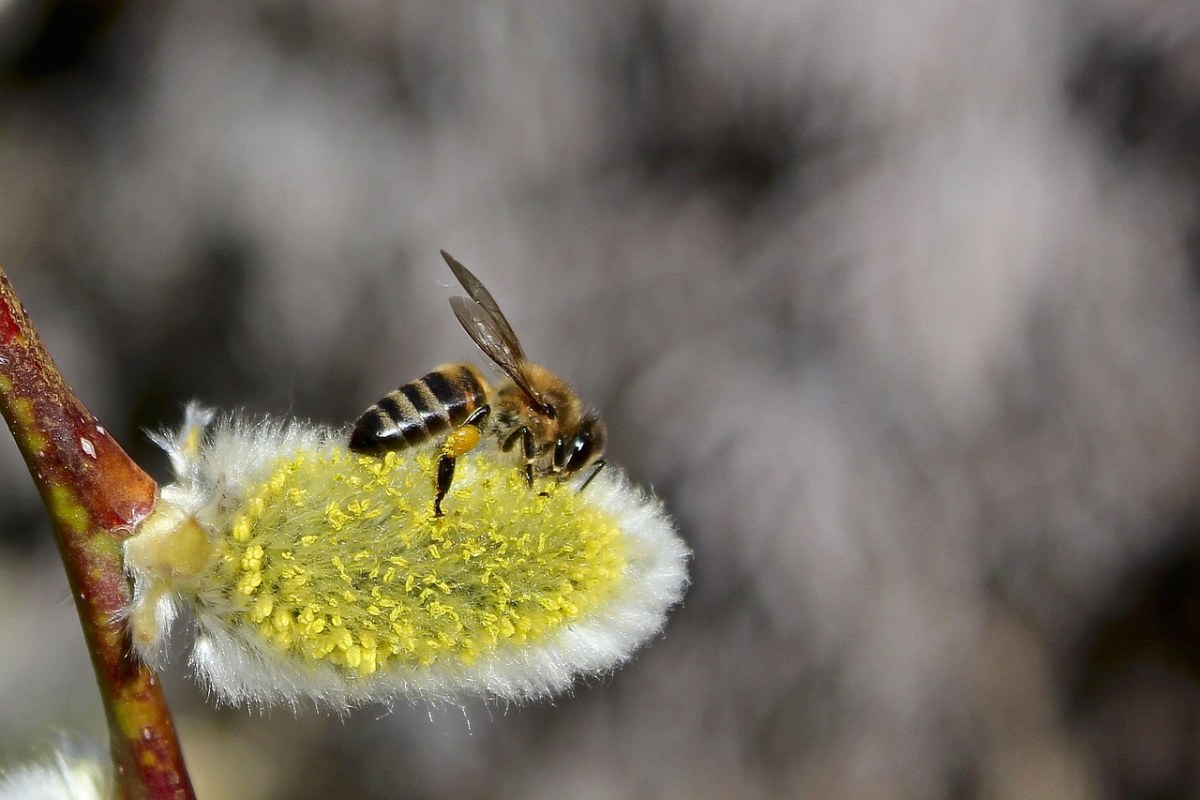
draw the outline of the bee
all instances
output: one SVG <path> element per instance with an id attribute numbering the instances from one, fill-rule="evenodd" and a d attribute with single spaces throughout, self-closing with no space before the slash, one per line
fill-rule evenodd
<path id="1" fill-rule="evenodd" d="M 425 444 L 444 434 L 436 475 L 435 516 L 442 516 L 442 503 L 453 482 L 457 458 L 472 450 L 484 438 L 493 438 L 505 453 L 520 445 L 524 477 L 531 488 L 536 477 L 566 478 L 592 465 L 593 471 L 580 489 L 584 489 L 605 465 L 606 430 L 596 411 L 584 406 L 578 395 L 563 379 L 546 368 L 528 361 L 516 336 L 494 298 L 474 274 L 443 250 L 442 256 L 470 297 L 454 296 L 449 301 L 458 321 L 486 356 L 508 377 L 497 387 L 490 386 L 477 368 L 467 363 L 447 364 L 393 391 L 363 412 L 354 424 L 349 441 L 351 451 L 375 455 Z"/>

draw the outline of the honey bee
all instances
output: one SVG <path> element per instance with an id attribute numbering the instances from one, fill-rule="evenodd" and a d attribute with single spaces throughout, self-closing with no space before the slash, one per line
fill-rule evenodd
<path id="1" fill-rule="evenodd" d="M 350 433 L 349 448 L 357 453 L 376 454 L 422 445 L 444 434 L 436 477 L 435 516 L 442 516 L 442 502 L 452 483 L 457 459 L 475 447 L 483 437 L 492 437 L 508 453 L 520 443 L 524 476 L 531 488 L 535 477 L 565 478 L 593 465 L 594 469 L 581 488 L 585 488 L 605 464 L 606 430 L 596 411 L 585 407 L 575 391 L 557 374 L 527 360 L 518 339 L 492 295 L 470 271 L 443 250 L 441 254 L 470 297 L 454 296 L 449 302 L 459 322 L 478 346 L 509 378 L 497 387 L 489 386 L 478 369 L 467 363 L 447 364 L 391 392 L 361 414 Z"/>

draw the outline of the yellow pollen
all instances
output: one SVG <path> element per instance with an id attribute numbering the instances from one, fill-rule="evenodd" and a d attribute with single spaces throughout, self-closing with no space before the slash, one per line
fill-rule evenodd
<path id="1" fill-rule="evenodd" d="M 371 457 L 333 449 L 321 452 L 303 452 L 277 463 L 269 477 L 253 490 L 228 535 L 219 541 L 214 577 L 227 602 L 227 625 L 259 637 L 264 645 L 300 662 L 327 662 L 351 679 L 363 679 L 383 671 L 441 664 L 471 664 L 499 649 L 537 642 L 596 611 L 618 590 L 626 567 L 621 535 L 613 520 L 569 487 L 545 480 L 530 490 L 518 468 L 485 452 L 460 455 L 456 482 L 444 503 L 445 517 L 432 516 L 436 450 Z"/>

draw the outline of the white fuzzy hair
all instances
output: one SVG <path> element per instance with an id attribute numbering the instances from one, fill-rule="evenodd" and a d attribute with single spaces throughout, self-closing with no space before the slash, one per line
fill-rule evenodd
<path id="1" fill-rule="evenodd" d="M 388 701 L 400 696 L 435 701 L 459 702 L 473 696 L 518 701 L 542 697 L 568 690 L 577 678 L 602 674 L 629 660 L 637 648 L 662 630 L 668 610 L 680 601 L 688 582 L 686 564 L 689 553 L 660 501 L 632 484 L 621 470 L 608 466 L 580 497 L 609 516 L 621 531 L 626 555 L 625 573 L 619 590 L 601 607 L 565 625 L 535 644 L 506 644 L 473 663 L 384 669 L 367 678 L 349 680 L 328 663 L 310 664 L 298 670 L 296 662 L 229 625 L 219 610 L 227 604 L 216 590 L 161 600 L 163 622 L 169 624 L 180 601 L 190 600 L 197 633 L 190 661 L 204 687 L 223 704 L 264 706 L 286 703 L 298 708 L 305 700 L 338 710 L 370 701 Z M 237 415 L 219 417 L 193 403 L 178 434 L 155 437 L 168 454 L 179 482 L 162 489 L 162 501 L 174 504 L 218 534 L 228 531 L 249 490 L 266 478 L 276 460 L 298 451 L 341 446 L 341 432 L 300 422 L 256 421 Z M 158 662 L 156 652 L 146 656 Z"/>
<path id="2" fill-rule="evenodd" d="M 64 744 L 49 758 L 33 763 L 25 764 L 0 772 L 0 800 L 106 800 L 113 796 L 110 765 L 93 755 L 76 752 L 73 745 Z"/>

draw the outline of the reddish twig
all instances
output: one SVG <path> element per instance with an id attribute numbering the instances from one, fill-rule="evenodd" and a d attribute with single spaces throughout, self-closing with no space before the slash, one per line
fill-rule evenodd
<path id="1" fill-rule="evenodd" d="M 156 487 L 152 479 L 139 469 L 72 392 L 53 363 L 5 275 L 0 268 L 0 410 L 11 429 L 49 513 L 93 663 L 108 720 L 117 796 L 121 798 L 194 798 L 168 707 L 154 672 L 129 654 L 127 635 L 118 617 L 130 600 L 130 589 L 122 570 L 121 543 L 154 507 Z"/>

